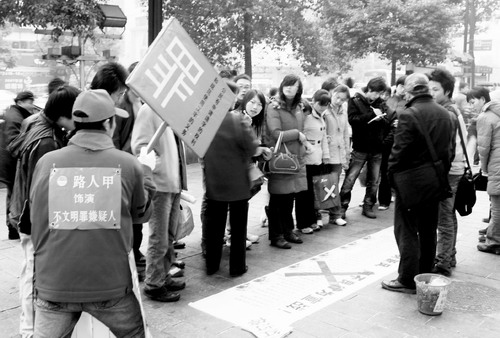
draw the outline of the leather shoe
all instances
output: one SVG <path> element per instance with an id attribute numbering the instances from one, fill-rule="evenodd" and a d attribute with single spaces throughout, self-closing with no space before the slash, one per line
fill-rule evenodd
<path id="1" fill-rule="evenodd" d="M 179 300 L 181 296 L 177 293 L 171 292 L 169 292 L 165 286 L 161 286 L 163 287 L 151 289 L 145 288 L 144 289 L 144 293 L 145 293 L 147 297 L 153 300 L 163 302 L 175 302 Z"/>
<path id="2" fill-rule="evenodd" d="M 164 284 L 164 285 L 168 291 L 178 291 L 183 290 L 186 286 L 185 282 L 170 280 L 170 281 Z"/>
<path id="3" fill-rule="evenodd" d="M 451 275 L 451 271 L 447 269 L 443 268 L 439 266 L 434 266 L 431 272 L 433 273 L 442 275 L 446 277 L 450 277 Z"/>
<path id="4" fill-rule="evenodd" d="M 179 268 L 180 269 L 184 269 L 185 267 L 185 263 L 181 260 L 177 260 L 173 262 L 172 261 L 172 265 Z"/>
<path id="5" fill-rule="evenodd" d="M 362 215 L 363 215 L 368 218 L 373 219 L 377 218 L 376 217 L 375 213 L 373 212 L 372 207 L 364 206 L 363 207 Z"/>
<path id="6" fill-rule="evenodd" d="M 271 242 L 271 246 L 272 246 L 283 249 L 291 249 L 291 245 L 284 239 L 281 238 L 277 240 L 272 240 Z"/>
<path id="7" fill-rule="evenodd" d="M 483 243 L 481 243 L 477 245 L 477 249 L 482 252 L 490 253 L 498 255 L 500 255 L 500 245 L 490 245 Z"/>
<path id="8" fill-rule="evenodd" d="M 478 231 L 479 235 L 486 235 L 487 231 L 487 228 L 483 228 L 485 229 L 481 229 Z"/>
<path id="9" fill-rule="evenodd" d="M 230 272 L 230 276 L 232 277 L 236 277 L 240 276 L 244 274 L 248 271 L 248 266 L 245 266 L 244 270 L 242 272 L 234 273 Z"/>
<path id="10" fill-rule="evenodd" d="M 285 236 L 285 240 L 292 243 L 299 244 L 303 243 L 302 239 L 297 235 L 294 233 L 292 232 L 286 235 Z"/>
<path id="11" fill-rule="evenodd" d="M 416 294 L 416 288 L 411 288 L 406 286 L 401 283 L 396 279 L 395 280 L 387 281 L 383 281 L 381 282 L 382 288 L 391 291 L 405 293 L 412 294 Z"/>

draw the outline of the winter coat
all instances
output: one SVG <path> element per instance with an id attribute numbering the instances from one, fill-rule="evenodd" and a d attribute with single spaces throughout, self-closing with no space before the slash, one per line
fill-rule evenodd
<path id="1" fill-rule="evenodd" d="M 204 173 L 206 189 L 206 197 L 211 200 L 230 202 L 249 199 L 251 196 L 250 191 L 251 187 L 248 172 L 248 168 L 252 157 L 256 152 L 259 142 L 254 133 L 249 122 L 245 120 L 241 113 L 237 111 L 233 111 L 227 113 L 211 143 L 204 157 Z"/>
<path id="2" fill-rule="evenodd" d="M 491 101 L 484 105 L 481 114 L 479 114 L 477 121 L 478 147 L 479 156 L 481 164 L 481 169 L 488 174 L 488 180 L 487 191 L 489 195 L 500 195 L 500 102 Z"/>
<path id="3" fill-rule="evenodd" d="M 347 120 L 346 106 L 343 104 L 336 113 L 330 108 L 324 112 L 323 119 L 325 120 L 330 157 L 328 163 L 331 164 L 345 164 L 349 162 L 350 152 L 350 127 Z"/>
<path id="4" fill-rule="evenodd" d="M 414 97 L 407 103 L 406 109 L 399 114 L 399 120 L 394 137 L 394 143 L 390 157 L 388 167 L 390 175 L 410 169 L 416 168 L 425 163 L 432 161 L 425 138 L 420 132 L 416 124 L 417 120 L 422 129 L 428 132 L 431 142 L 434 147 L 438 159 L 442 161 L 445 170 L 448 174 L 454 154 L 455 140 L 455 125 L 450 113 L 443 107 L 436 103 L 429 94 L 422 94 Z"/>
<path id="5" fill-rule="evenodd" d="M 304 122 L 304 133 L 308 142 L 312 145 L 312 150 L 310 153 L 306 154 L 304 158 L 306 165 L 318 165 L 322 164 L 324 158 L 325 159 L 329 160 L 329 152 L 328 141 L 326 131 L 326 125 L 322 117 L 313 109 L 311 114 L 306 115 Z"/>
<path id="6" fill-rule="evenodd" d="M 272 194 L 289 194 L 307 190 L 307 184 L 305 164 L 304 158 L 305 154 L 305 149 L 299 141 L 299 133 L 304 131 L 304 114 L 303 109 L 304 105 L 301 103 L 294 108 L 286 107 L 285 103 L 281 101 L 270 102 L 267 112 L 267 128 L 270 142 L 269 147 L 274 146 L 279 136 L 280 132 L 283 132 L 283 141 L 286 145 L 291 153 L 298 155 L 298 159 L 301 166 L 300 172 L 296 174 L 271 174 L 268 178 L 268 191 Z"/>

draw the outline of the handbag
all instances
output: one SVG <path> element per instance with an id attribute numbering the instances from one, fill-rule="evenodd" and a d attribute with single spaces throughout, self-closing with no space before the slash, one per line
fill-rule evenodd
<path id="1" fill-rule="evenodd" d="M 280 132 L 274 151 L 273 151 L 271 159 L 267 161 L 264 168 L 266 172 L 273 174 L 295 174 L 299 172 L 301 167 L 297 155 L 291 153 L 284 142 L 282 142 L 283 132 Z M 283 146 L 285 152 L 280 151 L 281 146 Z"/>
<path id="2" fill-rule="evenodd" d="M 264 182 L 264 175 L 262 171 L 258 168 L 256 164 L 252 162 L 252 163 L 249 164 L 248 169 L 248 173 L 251 186 L 250 188 L 251 196 L 252 197 L 256 195 L 261 189 L 262 186 Z"/>
<path id="3" fill-rule="evenodd" d="M 178 219 L 178 224 L 176 232 L 174 238 L 177 241 L 182 239 L 190 235 L 194 228 L 194 220 L 192 211 L 187 202 L 181 199 L 180 204 L 180 211 Z"/>
<path id="4" fill-rule="evenodd" d="M 463 149 L 466 159 L 467 166 L 465 169 L 463 176 L 459 180 L 455 197 L 454 207 L 461 216 L 466 216 L 472 213 L 472 209 L 476 202 L 476 191 L 473 178 L 470 164 L 464 140 L 463 136 L 462 131 L 458 122 L 457 121 L 457 126 L 459 133 L 461 141 L 461 145 Z"/>
<path id="5" fill-rule="evenodd" d="M 422 135 L 424 136 L 432 161 L 424 163 L 417 167 L 398 172 L 393 173 L 393 181 L 395 189 L 400 197 L 401 202 L 406 209 L 412 209 L 429 201 L 439 201 L 452 196 L 448 180 L 447 174 L 444 168 L 442 161 L 438 159 L 428 133 L 422 129 L 417 118 L 415 116 L 416 125 Z"/>
<path id="6" fill-rule="evenodd" d="M 474 174 L 473 176 L 473 180 L 476 192 L 477 191 L 487 191 L 488 176 L 483 176 L 481 168 L 479 172 Z"/>
<path id="7" fill-rule="evenodd" d="M 338 185 L 338 177 L 332 173 L 324 173 L 324 174 L 313 176 L 312 179 L 314 195 L 314 206 L 316 210 L 324 210 L 332 208 L 336 206 L 340 206 L 339 190 Z"/>

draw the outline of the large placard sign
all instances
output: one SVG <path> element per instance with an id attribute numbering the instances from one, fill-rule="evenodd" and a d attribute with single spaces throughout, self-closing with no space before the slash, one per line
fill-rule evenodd
<path id="1" fill-rule="evenodd" d="M 65 230 L 120 229 L 121 213 L 121 168 L 53 168 L 49 180 L 49 225 L 50 229 Z"/>
<path id="2" fill-rule="evenodd" d="M 145 56 L 139 63 L 127 79 L 127 85 L 135 91 L 176 133 L 199 157 L 203 157 L 220 125 L 224 117 L 234 102 L 234 95 L 190 37 L 175 18 L 171 18 L 150 46 Z"/>

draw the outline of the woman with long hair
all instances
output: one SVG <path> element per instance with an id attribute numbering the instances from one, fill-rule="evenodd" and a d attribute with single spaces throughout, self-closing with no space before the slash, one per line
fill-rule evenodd
<path id="1" fill-rule="evenodd" d="M 270 194 L 269 209 L 269 237 L 272 246 L 284 249 L 291 249 L 289 242 L 300 244 L 303 240 L 293 231 L 294 225 L 292 211 L 295 201 L 295 211 L 298 228 L 304 228 L 316 223 L 313 211 L 309 210 L 306 173 L 304 157 L 310 146 L 303 132 L 304 128 L 304 108 L 307 103 L 302 100 L 303 86 L 299 77 L 293 74 L 285 76 L 279 88 L 279 98 L 274 102 L 270 103 L 266 119 L 270 144 L 275 144 L 282 133 L 282 141 L 287 147 L 290 152 L 298 156 L 299 162 L 301 167 L 299 172 L 295 174 L 269 174 L 268 189 Z"/>

